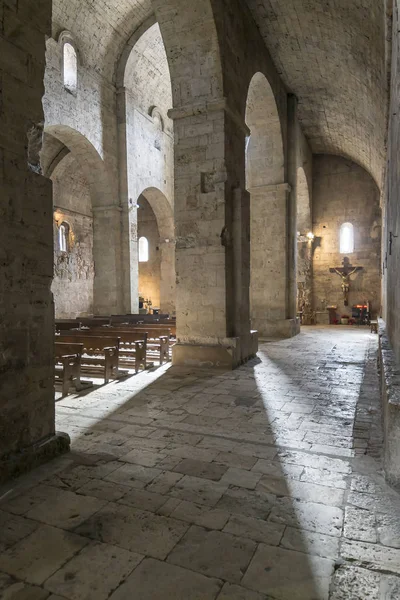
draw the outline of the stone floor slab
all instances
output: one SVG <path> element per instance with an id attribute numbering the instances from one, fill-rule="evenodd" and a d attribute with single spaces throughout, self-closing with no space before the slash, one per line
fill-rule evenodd
<path id="1" fill-rule="evenodd" d="M 170 495 L 180 499 L 207 505 L 212 506 L 216 505 L 225 491 L 227 490 L 228 486 L 221 483 L 196 477 L 186 475 L 181 479 L 180 479 L 170 491 Z"/>
<path id="2" fill-rule="evenodd" d="M 242 587 L 241 586 L 229 583 L 226 583 L 217 598 L 217 600 L 268 600 L 265 596 L 253 591 L 251 591 Z"/>
<path id="3" fill-rule="evenodd" d="M 187 524 L 177 520 L 130 507 L 110 502 L 106 507 L 99 511 L 75 530 L 77 532 L 92 539 L 121 547 L 140 554 L 152 556 L 156 558 L 164 559 L 188 529 Z"/>
<path id="4" fill-rule="evenodd" d="M 89 542 L 81 536 L 50 526 L 42 525 L 30 535 L 0 555 L 0 570 L 29 583 L 40 585 L 69 559 Z"/>
<path id="5" fill-rule="evenodd" d="M 168 562 L 203 573 L 204 575 L 213 576 L 234 583 L 240 582 L 256 548 L 256 544 L 249 540 L 218 531 L 209 531 L 193 525 L 168 557 Z"/>
<path id="6" fill-rule="evenodd" d="M 109 596 L 142 560 L 142 556 L 114 546 L 98 543 L 90 543 L 77 555 L 70 560 L 58 571 L 46 581 L 45 588 L 70 600 L 106 600 Z"/>
<path id="7" fill-rule="evenodd" d="M 327 559 L 288 550 L 260 544 L 252 561 L 242 581 L 242 585 L 249 588 L 262 593 L 266 591 L 274 598 L 278 600 L 328 600 L 330 580 L 334 569 L 334 563 Z"/>
<path id="8" fill-rule="evenodd" d="M 131 597 L 137 600 L 165 600 L 170 598 L 174 600 L 214 600 L 223 583 L 217 579 L 208 577 L 174 565 L 149 558 L 146 558 L 135 570 L 110 598 L 110 600 L 126 600 Z"/>
<path id="9" fill-rule="evenodd" d="M 176 472 L 186 475 L 198 477 L 215 481 L 219 481 L 227 470 L 227 467 L 213 462 L 213 463 L 190 459 L 183 459 L 173 470 Z"/>
<path id="10" fill-rule="evenodd" d="M 90 516 L 102 508 L 108 501 L 90 496 L 86 496 L 63 490 L 57 490 L 56 494 L 42 502 L 26 513 L 28 518 L 40 521 L 49 525 L 67 529 L 72 529 L 84 521 Z"/>

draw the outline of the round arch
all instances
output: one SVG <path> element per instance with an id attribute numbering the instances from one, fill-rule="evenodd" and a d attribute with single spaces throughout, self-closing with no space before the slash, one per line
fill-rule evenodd
<path id="1" fill-rule="evenodd" d="M 44 132 L 55 138 L 60 142 L 71 152 L 78 161 L 88 183 L 91 195 L 93 209 L 111 204 L 111 188 L 105 168 L 104 162 L 95 148 L 85 136 L 76 130 L 66 125 L 51 125 L 44 128 Z"/>
<path id="2" fill-rule="evenodd" d="M 142 191 L 141 195 L 148 201 L 155 215 L 159 231 L 160 239 L 163 240 L 167 240 L 173 242 L 174 238 L 174 216 L 172 207 L 166 196 L 157 188 L 153 187 L 149 187 Z"/>
<path id="3" fill-rule="evenodd" d="M 246 187 L 250 194 L 250 315 L 252 328 L 257 329 L 261 337 L 284 335 L 287 322 L 287 188 L 284 184 L 285 168 L 282 130 L 276 101 L 271 86 L 263 73 L 257 72 L 252 78 L 249 86 L 246 109 L 246 124 L 250 130 L 250 136 L 246 141 Z"/>
<path id="4" fill-rule="evenodd" d="M 263 73 L 256 72 L 250 82 L 246 105 L 246 124 L 251 132 L 246 141 L 246 185 L 247 189 L 268 185 L 276 185 L 284 182 L 284 149 L 281 123 L 275 97 L 270 84 Z"/>

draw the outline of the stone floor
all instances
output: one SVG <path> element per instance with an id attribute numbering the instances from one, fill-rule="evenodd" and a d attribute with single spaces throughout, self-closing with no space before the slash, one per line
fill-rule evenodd
<path id="1" fill-rule="evenodd" d="M 381 437 L 376 365 L 377 338 L 365 329 L 339 328 L 305 328 L 296 339 L 262 345 L 257 359 L 234 372 L 220 373 L 163 367 L 57 402 L 57 429 L 71 433 L 72 454 L 56 460 L 0 490 L 0 597 L 9 600 L 269 600 L 398 600 L 400 596 L 400 496 L 385 484 L 380 464 Z"/>

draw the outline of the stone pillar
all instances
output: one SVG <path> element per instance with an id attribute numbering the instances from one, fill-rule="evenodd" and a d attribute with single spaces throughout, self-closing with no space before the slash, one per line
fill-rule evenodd
<path id="1" fill-rule="evenodd" d="M 298 151 L 299 137 L 299 132 L 297 118 L 297 98 L 293 95 L 289 93 L 287 102 L 288 110 L 288 142 L 287 147 L 288 157 L 287 164 L 288 182 L 291 187 L 291 191 L 288 197 L 287 216 L 287 310 L 286 319 L 294 321 L 294 334 L 299 333 L 299 324 L 296 317 L 297 309 L 297 200 L 297 174 L 299 150 Z"/>
<path id="2" fill-rule="evenodd" d="M 0 482 L 19 474 L 69 448 L 68 436 L 55 434 L 54 374 L 54 308 L 50 289 L 53 273 L 53 214 L 51 181 L 40 175 L 39 151 L 43 118 L 42 96 L 45 65 L 45 36 L 51 34 L 51 0 L 44 0 L 38 3 L 23 1 L 7 3 L 7 11 L 0 11 L 0 79 L 2 83 L 3 98 L 1 110 L 0 161 L 0 357 Z M 3 18 L 8 20 L 12 27 L 6 27 Z"/>
<path id="3" fill-rule="evenodd" d="M 126 89 L 122 87 L 117 90 L 117 121 L 118 143 L 119 189 L 119 202 L 122 210 L 121 217 L 121 240 L 120 247 L 121 251 L 120 264 L 121 273 L 120 282 L 121 289 L 120 294 L 121 298 L 119 312 L 126 313 L 138 313 L 138 256 L 136 192 L 132 192 L 135 188 L 129 168 L 128 161 L 128 156 L 133 154 L 128 147 L 126 99 Z"/>
<path id="4" fill-rule="evenodd" d="M 111 206 L 93 207 L 93 245 L 94 267 L 95 271 L 94 282 L 93 302 L 95 315 L 119 314 L 122 309 L 121 284 L 121 207 L 112 205 Z"/>
<path id="5" fill-rule="evenodd" d="M 160 242 L 161 262 L 160 299 L 160 312 L 163 313 L 175 314 L 176 277 L 175 272 L 175 240 L 171 239 L 161 239 Z"/>
<path id="6" fill-rule="evenodd" d="M 225 142 L 227 135 L 227 122 L 232 128 L 232 121 L 224 98 L 204 105 L 171 110 L 170 115 L 174 120 L 175 141 L 175 221 L 176 243 L 176 282 L 177 343 L 173 350 L 173 365 L 213 366 L 233 368 L 249 357 L 250 332 L 245 336 L 238 322 L 242 299 L 238 298 L 243 284 L 241 267 L 237 265 L 242 251 L 241 225 L 243 196 L 230 185 L 225 156 Z M 243 135 L 243 160 L 244 164 L 244 139 Z"/>
<path id="7" fill-rule="evenodd" d="M 313 320 L 312 301 L 312 240 L 308 239 L 307 236 L 301 236 L 298 240 L 298 251 L 297 274 L 298 298 L 298 310 L 302 312 L 302 325 L 311 325 Z"/>
<path id="8" fill-rule="evenodd" d="M 287 318 L 289 311 L 287 304 L 288 298 L 287 290 L 288 282 L 288 221 L 287 214 L 290 192 L 290 185 L 282 184 L 261 186 L 250 188 L 251 202 L 251 278 L 250 291 L 251 323 L 252 329 L 257 329 L 260 337 L 290 337 L 296 333 L 296 323 L 294 319 Z"/>

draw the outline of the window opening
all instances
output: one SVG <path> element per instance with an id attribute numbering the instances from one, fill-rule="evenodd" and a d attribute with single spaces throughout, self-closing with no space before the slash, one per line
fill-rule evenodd
<path id="1" fill-rule="evenodd" d="M 73 45 L 69 42 L 65 42 L 63 48 L 63 73 L 64 87 L 70 92 L 75 94 L 77 90 L 77 57 L 75 49 Z"/>
<path id="2" fill-rule="evenodd" d="M 149 258 L 149 246 L 147 238 L 143 237 L 139 237 L 139 262 L 148 262 Z"/>
<path id="3" fill-rule="evenodd" d="M 349 254 L 354 252 L 354 229 L 352 223 L 343 223 L 340 229 L 340 253 Z"/>

